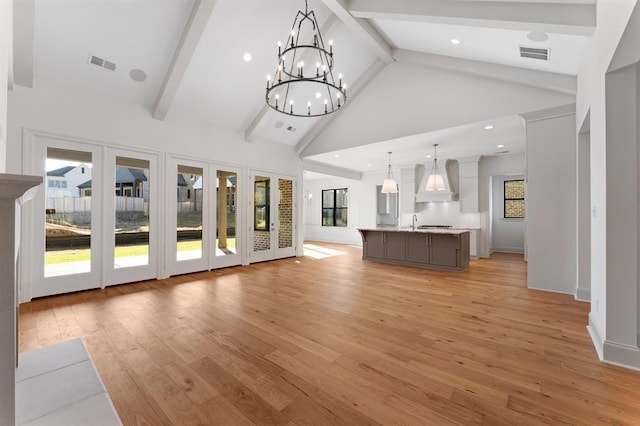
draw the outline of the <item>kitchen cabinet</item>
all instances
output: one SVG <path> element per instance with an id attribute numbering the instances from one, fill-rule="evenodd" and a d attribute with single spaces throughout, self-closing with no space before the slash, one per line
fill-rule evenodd
<path id="1" fill-rule="evenodd" d="M 429 234 L 423 233 L 406 233 L 406 261 L 420 263 L 428 263 L 429 261 L 430 250 L 429 243 Z"/>
<path id="2" fill-rule="evenodd" d="M 465 230 L 449 230 L 445 231 L 398 229 L 389 230 L 377 229 L 359 229 L 363 240 L 363 259 L 384 263 L 389 263 L 426 268 L 456 271 L 462 271 L 468 267 L 470 250 L 470 232 Z"/>
<path id="3" fill-rule="evenodd" d="M 378 231 L 371 231 L 366 236 L 366 244 L 363 244 L 363 250 L 364 256 L 372 258 L 385 258 L 385 246 L 384 241 L 385 233 Z"/>

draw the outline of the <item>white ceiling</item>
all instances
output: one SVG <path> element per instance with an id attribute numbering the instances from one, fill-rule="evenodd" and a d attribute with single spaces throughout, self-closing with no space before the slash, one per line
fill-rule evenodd
<path id="1" fill-rule="evenodd" d="M 437 159 L 455 159 L 474 156 L 500 155 L 508 153 L 523 153 L 525 149 L 525 131 L 523 119 L 519 117 L 511 116 L 480 123 L 474 123 L 463 126 L 371 144 L 364 146 L 311 156 L 307 158 L 316 162 L 324 163 L 361 172 L 376 172 L 386 170 L 388 163 L 388 152 L 392 151 L 391 162 L 393 167 L 432 162 L 434 152 L 434 144 L 438 143 L 437 152 Z M 494 126 L 487 131 L 486 126 Z"/>
<path id="2" fill-rule="evenodd" d="M 439 3 L 434 0 L 393 2 L 380 0 L 362 1 L 309 0 L 309 7 L 315 11 L 321 26 L 329 27 L 323 37 L 334 40 L 335 71 L 343 73 L 350 87 L 357 87 L 359 79 L 382 61 L 393 60 L 395 48 L 552 73 L 576 75 L 588 35 L 574 35 L 589 33 L 579 24 L 558 25 L 558 19 L 573 20 L 569 8 L 561 18 L 550 16 L 546 25 L 548 41 L 534 43 L 526 37 L 533 27 L 538 31 L 543 24 L 530 25 L 513 19 L 507 22 L 481 20 L 475 15 L 463 26 L 459 15 L 450 19 L 443 15 L 447 10 L 470 8 L 473 0 L 445 2 L 436 20 L 422 19 L 401 14 L 412 7 L 419 13 L 429 13 L 429 4 Z M 34 74 L 95 89 L 105 95 L 140 103 L 152 110 L 179 47 L 183 32 L 190 30 L 189 16 L 197 3 L 191 0 L 35 0 Z M 264 107 L 266 75 L 275 73 L 278 40 L 286 39 L 296 12 L 304 7 L 304 0 L 217 0 L 205 18 L 199 42 L 189 57 L 184 74 L 179 76 L 177 90 L 169 105 L 167 119 L 187 116 L 215 125 L 241 130 L 253 139 L 267 139 L 293 146 L 300 143 L 319 119 L 293 118 Z M 386 151 L 394 151 L 392 162 L 399 165 L 431 153 L 433 143 L 440 143 L 439 158 L 494 154 L 499 144 L 505 144 L 508 151 L 521 153 L 524 148 L 521 123 L 518 117 L 494 119 L 495 130 L 485 131 L 482 123 L 389 141 L 365 147 L 314 156 L 313 160 L 364 172 L 386 167 Z M 548 0 L 542 1 L 498 0 L 490 3 L 493 11 L 501 7 L 545 7 L 549 5 L 593 5 L 596 0 Z M 518 45 L 550 47 L 550 62 L 519 58 Z M 117 69 L 113 72 L 87 64 L 91 54 L 116 63 Z M 130 69 L 141 69 L 149 76 L 145 82 L 135 82 L 129 76 Z M 353 3 L 370 18 L 353 19 L 347 10 Z M 375 16 L 375 7 L 386 8 L 385 12 Z M 250 63 L 243 60 L 245 52 L 253 55 Z M 456 46 L 450 42 L 455 37 L 462 42 Z M 397 14 L 388 8 L 405 8 Z M 526 3 L 544 3 L 535 6 Z"/>

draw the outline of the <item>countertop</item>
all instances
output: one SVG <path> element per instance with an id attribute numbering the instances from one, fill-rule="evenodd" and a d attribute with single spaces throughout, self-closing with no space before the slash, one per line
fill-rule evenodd
<path id="1" fill-rule="evenodd" d="M 471 231 L 468 229 L 444 228 L 432 228 L 420 229 L 416 228 L 415 230 L 410 227 L 400 227 L 391 226 L 387 227 L 365 228 L 358 228 L 358 231 L 373 231 L 396 232 L 405 232 L 420 233 L 443 234 L 459 235 Z"/>

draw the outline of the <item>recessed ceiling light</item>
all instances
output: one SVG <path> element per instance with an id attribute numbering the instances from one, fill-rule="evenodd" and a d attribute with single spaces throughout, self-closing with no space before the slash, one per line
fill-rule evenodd
<path id="1" fill-rule="evenodd" d="M 492 125 L 488 125 L 483 128 L 486 130 L 491 130 L 495 127 Z"/>
<path id="2" fill-rule="evenodd" d="M 321 98 L 322 94 L 319 92 L 317 92 L 315 96 L 317 100 L 318 99 Z"/>
<path id="3" fill-rule="evenodd" d="M 366 164 L 367 167 L 371 167 L 373 165 L 371 164 Z"/>
<path id="4" fill-rule="evenodd" d="M 341 156 L 338 154 L 334 154 L 334 156 L 333 154 L 334 158 L 338 158 Z"/>
<path id="5" fill-rule="evenodd" d="M 460 40 L 458 39 L 454 39 L 456 38 L 452 39 L 451 38 L 451 43 L 455 45 L 459 45 L 460 44 Z"/>
<path id="6" fill-rule="evenodd" d="M 426 158 L 430 158 L 433 156 L 429 155 L 426 155 Z"/>
<path id="7" fill-rule="evenodd" d="M 243 56 L 244 61 L 246 62 L 250 62 L 252 59 L 252 55 L 249 53 L 245 53 Z"/>
<path id="8" fill-rule="evenodd" d="M 496 146 L 498 147 L 496 148 L 504 148 L 505 145 L 501 144 Z"/>

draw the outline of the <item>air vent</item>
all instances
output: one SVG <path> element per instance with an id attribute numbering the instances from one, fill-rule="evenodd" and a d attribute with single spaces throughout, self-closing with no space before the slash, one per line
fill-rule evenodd
<path id="1" fill-rule="evenodd" d="M 89 63 L 97 66 L 111 71 L 115 71 L 116 67 L 116 64 L 112 62 L 108 61 L 96 56 L 90 56 Z"/>
<path id="2" fill-rule="evenodd" d="M 511 151 L 507 150 L 503 150 L 505 151 L 499 151 L 495 152 L 496 155 L 505 154 L 509 153 Z"/>
<path id="3" fill-rule="evenodd" d="M 297 130 L 296 128 L 292 126 L 288 126 L 287 129 L 287 131 L 294 132 Z"/>
<path id="4" fill-rule="evenodd" d="M 528 58 L 541 60 L 548 61 L 549 59 L 549 49 L 543 48 L 537 48 L 520 46 L 520 56 L 524 58 Z"/>

